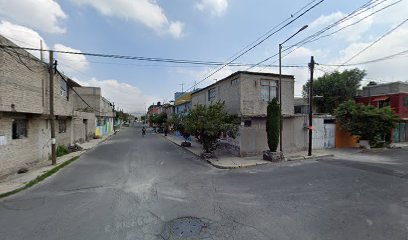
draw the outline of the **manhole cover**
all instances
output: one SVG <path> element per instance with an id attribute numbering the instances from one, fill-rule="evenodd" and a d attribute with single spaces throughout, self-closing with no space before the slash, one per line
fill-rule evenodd
<path id="1" fill-rule="evenodd" d="M 182 217 L 184 218 L 179 218 L 174 220 L 170 222 L 168 226 L 172 236 L 177 237 L 191 237 L 200 235 L 201 231 L 208 226 L 201 220 L 199 218 L 191 217 Z"/>

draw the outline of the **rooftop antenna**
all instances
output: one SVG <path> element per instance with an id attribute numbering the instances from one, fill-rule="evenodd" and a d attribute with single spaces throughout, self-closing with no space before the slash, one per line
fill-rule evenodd
<path id="1" fill-rule="evenodd" d="M 181 85 L 182 89 L 182 94 L 184 91 L 184 84 L 186 83 L 182 82 L 182 83 L 178 85 Z"/>

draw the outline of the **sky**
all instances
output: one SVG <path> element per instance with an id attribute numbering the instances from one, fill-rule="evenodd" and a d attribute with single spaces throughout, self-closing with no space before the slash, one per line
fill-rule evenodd
<path id="1" fill-rule="evenodd" d="M 42 40 L 44 49 L 91 53 L 112 54 L 132 56 L 225 62 L 256 40 L 285 20 L 293 20 L 308 8 L 319 2 L 318 0 L 301 0 L 281 1 L 259 0 L 254 1 L 242 0 L 87 0 L 0 0 L 0 34 L 22 47 L 39 48 Z M 315 70 L 315 77 L 337 70 L 358 67 L 367 71 L 367 76 L 362 85 L 372 81 L 383 83 L 394 81 L 407 81 L 408 54 L 400 55 L 388 60 L 360 65 L 344 67 L 326 66 L 332 64 L 342 64 L 385 34 L 391 32 L 353 59 L 349 63 L 360 63 L 388 56 L 408 49 L 408 22 L 399 25 L 407 19 L 408 0 L 371 0 L 376 6 L 341 23 L 327 31 L 323 35 L 345 28 L 331 35 L 303 45 L 284 51 L 282 65 L 300 66 L 282 69 L 282 74 L 293 74 L 295 78 L 295 96 L 301 96 L 302 85 L 309 79 L 309 71 L 306 67 L 312 55 L 318 64 Z M 58 69 L 82 85 L 101 87 L 103 95 L 117 106 L 131 113 L 143 113 L 146 107 L 156 101 L 167 102 L 173 100 L 175 92 L 196 87 L 204 87 L 239 70 L 248 70 L 248 66 L 235 67 L 227 66 L 207 79 L 202 80 L 219 67 L 203 66 L 93 57 L 81 55 L 57 54 Z M 278 52 L 278 45 L 300 29 L 304 24 L 309 26 L 283 45 L 284 49 L 306 38 L 351 13 L 369 1 L 360 0 L 348 1 L 324 0 L 324 1 L 240 57 L 234 62 L 254 64 L 274 55 Z M 249 71 L 278 73 L 277 67 L 255 66 Z M 278 58 L 274 56 L 264 64 L 276 65 Z M 40 57 L 39 52 L 33 51 L 34 56 Z"/>

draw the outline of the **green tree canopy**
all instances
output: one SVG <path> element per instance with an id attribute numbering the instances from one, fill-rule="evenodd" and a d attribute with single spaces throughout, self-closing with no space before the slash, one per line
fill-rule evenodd
<path id="1" fill-rule="evenodd" d="M 362 80 L 365 76 L 366 72 L 357 68 L 349 70 L 346 70 L 342 72 L 335 71 L 334 73 L 329 74 L 325 74 L 321 77 L 314 81 L 313 86 L 313 96 L 321 96 L 323 97 L 314 98 L 314 104 L 317 108 L 317 111 L 323 113 L 334 113 L 335 109 L 342 103 L 355 97 L 358 89 Z M 303 87 L 303 96 L 305 99 L 308 98 L 309 82 L 307 82 Z"/>
<path id="2" fill-rule="evenodd" d="M 208 153 L 213 151 L 216 147 L 216 142 L 219 137 L 221 133 L 226 133 L 233 137 L 235 136 L 238 128 L 238 122 L 236 116 L 228 114 L 225 109 L 223 102 L 218 102 L 209 106 L 201 105 L 196 105 L 190 112 L 188 116 L 185 120 L 186 131 L 190 133 L 201 141 L 203 145 L 204 150 Z"/>
<path id="3" fill-rule="evenodd" d="M 369 105 L 358 104 L 353 101 L 349 100 L 339 105 L 335 112 L 336 117 L 340 124 L 343 129 L 351 133 L 351 134 L 359 136 L 362 140 L 368 140 L 372 143 L 375 143 L 378 139 L 389 138 L 392 129 L 393 129 L 395 124 L 399 119 L 399 117 L 395 115 L 390 107 L 379 108 Z M 389 139 L 384 140 L 389 141 Z"/>
<path id="4" fill-rule="evenodd" d="M 185 114 L 180 114 L 174 114 L 170 121 L 170 124 L 172 124 L 175 130 L 179 131 L 185 140 L 185 141 L 189 138 L 191 134 L 190 133 L 187 129 L 186 125 L 187 123 L 186 118 L 187 120 L 190 116 L 190 114 L 189 113 Z"/>

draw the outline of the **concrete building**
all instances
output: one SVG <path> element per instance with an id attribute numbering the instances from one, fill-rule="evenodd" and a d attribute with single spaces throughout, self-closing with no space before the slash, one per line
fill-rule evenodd
<path id="1" fill-rule="evenodd" d="M 308 114 L 309 112 L 309 103 L 307 101 L 309 100 L 299 97 L 294 99 L 294 113 L 297 114 Z"/>
<path id="2" fill-rule="evenodd" d="M 9 48 L 0 48 L 0 177 L 13 172 L 20 168 L 48 160 L 51 150 L 50 120 L 49 116 L 50 112 L 49 78 L 48 65 L 24 50 Z M 68 145 L 85 140 L 94 133 L 94 123 L 95 115 L 91 113 L 84 113 L 74 110 L 74 92 L 70 91 L 73 87 L 79 87 L 80 85 L 62 75 L 56 74 L 54 78 L 54 98 L 56 122 L 56 139 L 57 145 Z M 0 36 L 0 44 L 4 45 L 17 46 L 9 40 Z"/>
<path id="3" fill-rule="evenodd" d="M 379 84 L 371 83 L 363 88 L 359 96 L 355 99 L 357 103 L 361 103 L 366 105 L 370 105 L 378 107 L 390 106 L 393 110 L 402 120 L 397 124 L 395 129 L 393 130 L 392 137 L 393 142 L 408 142 L 408 83 L 404 82 L 393 82 L 391 83 Z"/>
<path id="4" fill-rule="evenodd" d="M 94 112 L 96 116 L 95 126 L 95 135 L 98 137 L 102 137 L 110 133 L 114 130 L 114 121 L 115 115 L 114 111 L 113 104 L 103 97 L 100 87 L 74 87 L 72 91 L 75 91 L 74 99 L 75 109 L 77 111 L 90 112 Z"/>
<path id="5" fill-rule="evenodd" d="M 187 112 L 191 109 L 191 98 L 192 100 L 191 92 L 176 92 L 175 95 L 175 104 L 174 102 L 175 109 L 175 113 L 177 114 L 181 114 Z"/>
<path id="6" fill-rule="evenodd" d="M 213 84 L 192 93 L 192 104 L 193 108 L 196 104 L 209 105 L 218 101 L 224 101 L 226 109 L 229 113 L 238 115 L 241 119 L 241 124 L 239 128 L 239 133 L 236 139 L 227 138 L 222 140 L 228 145 L 231 152 L 241 156 L 257 155 L 268 149 L 266 133 L 266 111 L 268 102 L 275 97 L 279 99 L 279 75 L 271 73 L 260 73 L 239 71 Z M 294 76 L 290 75 L 282 75 L 282 101 L 283 127 L 283 152 L 292 152 L 306 149 L 307 143 L 307 133 L 306 129 L 307 119 L 304 115 L 294 115 Z"/>

